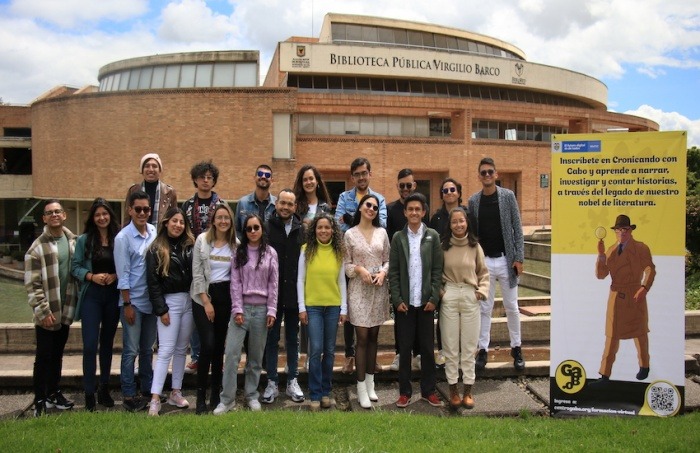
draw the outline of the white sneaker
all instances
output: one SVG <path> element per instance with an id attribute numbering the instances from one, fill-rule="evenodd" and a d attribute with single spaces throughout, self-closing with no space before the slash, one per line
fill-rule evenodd
<path id="1" fill-rule="evenodd" d="M 392 371 L 399 371 L 400 354 L 396 354 L 394 359 L 389 368 Z"/>
<path id="2" fill-rule="evenodd" d="M 252 399 L 248 401 L 248 407 L 249 407 L 251 411 L 261 411 L 261 406 L 260 402 L 256 399 Z"/>
<path id="3" fill-rule="evenodd" d="M 286 394 L 291 398 L 293 402 L 300 403 L 304 401 L 305 399 L 304 395 L 300 387 L 296 378 L 290 380 L 287 385 Z"/>
<path id="4" fill-rule="evenodd" d="M 222 402 L 220 402 L 214 410 L 213 413 L 215 415 L 221 415 L 230 411 L 235 407 L 235 401 L 232 401 L 231 403 L 227 405 Z"/>
<path id="5" fill-rule="evenodd" d="M 441 366 L 445 365 L 446 359 L 444 355 L 442 350 L 439 350 L 437 355 L 435 359 L 435 363 L 437 366 Z"/>
<path id="6" fill-rule="evenodd" d="M 159 414 L 161 407 L 160 399 L 156 399 L 158 400 L 152 400 L 150 401 L 150 405 L 148 413 L 149 416 L 159 416 Z"/>
<path id="7" fill-rule="evenodd" d="M 172 390 L 168 399 L 167 400 L 168 405 L 176 406 L 180 408 L 185 408 L 189 407 L 189 403 L 183 396 L 180 390 Z"/>
<path id="8" fill-rule="evenodd" d="M 269 380 L 266 388 L 264 391 L 261 399 L 262 403 L 269 404 L 273 403 L 279 394 L 278 385 L 273 380 Z"/>
<path id="9" fill-rule="evenodd" d="M 421 356 L 420 354 L 412 358 L 412 370 L 416 371 L 420 371 L 421 369 Z"/>

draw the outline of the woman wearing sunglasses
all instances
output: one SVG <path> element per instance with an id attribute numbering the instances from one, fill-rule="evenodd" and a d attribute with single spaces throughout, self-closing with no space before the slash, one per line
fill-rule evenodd
<path id="1" fill-rule="evenodd" d="M 349 320 L 355 327 L 357 341 L 355 358 L 358 400 L 361 407 L 369 410 L 372 406 L 371 401 L 379 401 L 374 389 L 374 374 L 377 353 L 379 328 L 389 318 L 388 287 L 385 281 L 389 266 L 389 251 L 390 245 L 387 233 L 380 225 L 378 216 L 379 200 L 375 195 L 367 194 L 361 200 L 354 217 L 353 227 L 346 232 L 344 237 L 346 252 L 344 262 L 346 275 L 349 279 L 348 288 Z"/>
<path id="2" fill-rule="evenodd" d="M 278 258 L 275 249 L 268 245 L 261 218 L 254 214 L 248 214 L 243 223 L 243 232 L 240 246 L 236 249 L 231 272 L 231 292 L 232 308 L 225 348 L 225 365 L 223 377 L 223 388 L 220 395 L 220 402 L 214 410 L 214 415 L 221 415 L 234 409 L 237 386 L 237 375 L 244 339 L 248 334 L 247 359 L 245 373 L 244 396 L 251 411 L 261 411 L 258 388 L 263 362 L 263 356 L 267 338 L 267 332 L 274 324 L 276 318 L 278 287 Z"/>

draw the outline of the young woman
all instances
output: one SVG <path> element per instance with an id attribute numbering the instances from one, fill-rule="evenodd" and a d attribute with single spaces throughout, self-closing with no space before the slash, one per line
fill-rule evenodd
<path id="1" fill-rule="evenodd" d="M 151 391 L 152 395 L 149 412 L 151 416 L 159 415 L 161 405 L 160 397 L 168 371 L 168 366 L 172 358 L 172 390 L 167 400 L 168 404 L 182 408 L 189 407 L 189 402 L 183 397 L 181 392 L 186 360 L 186 351 L 193 328 L 192 306 L 189 292 L 192 280 L 192 249 L 194 240 L 183 211 L 178 208 L 169 208 L 161 221 L 157 235 L 150 247 L 146 257 L 148 291 L 154 314 L 158 317 L 157 324 L 159 343 L 158 355 L 154 371 Z"/>
<path id="2" fill-rule="evenodd" d="M 441 240 L 444 253 L 443 282 L 444 286 L 440 311 L 440 318 L 443 352 L 446 361 L 445 372 L 450 390 L 450 405 L 455 409 L 462 405 L 470 409 L 474 407 L 474 401 L 470 391 L 475 380 L 475 357 L 480 329 L 480 301 L 486 299 L 489 291 L 489 276 L 484 257 L 484 253 L 475 236 L 469 227 L 467 213 L 461 206 L 451 210 L 449 214 L 449 229 L 442 234 Z M 463 400 L 459 394 L 457 386 L 460 368 L 463 374 L 464 390 Z"/>
<path id="3" fill-rule="evenodd" d="M 295 181 L 293 190 L 296 197 L 297 204 L 297 208 L 296 212 L 307 227 L 318 213 L 325 212 L 330 213 L 331 207 L 331 200 L 325 184 L 322 179 L 320 172 L 312 165 L 307 164 L 302 167 L 297 174 Z"/>
<path id="4" fill-rule="evenodd" d="M 227 204 L 220 204 L 214 207 L 211 217 L 211 224 L 208 230 L 197 237 L 193 253 L 193 279 L 190 294 L 195 303 L 193 307 L 193 317 L 200 339 L 201 345 L 197 373 L 197 393 L 196 414 L 207 413 L 206 398 L 209 369 L 211 364 L 211 384 L 210 407 L 213 412 L 219 402 L 219 394 L 221 389 L 224 349 L 231 309 L 231 295 L 230 288 L 232 256 L 236 248 L 236 236 L 233 221 L 233 212 Z"/>
<path id="5" fill-rule="evenodd" d="M 268 246 L 261 219 L 258 215 L 248 215 L 243 222 L 244 232 L 240 246 L 236 249 L 231 272 L 231 290 L 232 310 L 225 348 L 225 364 L 220 402 L 213 411 L 214 415 L 221 415 L 231 410 L 235 405 L 237 382 L 237 372 L 244 340 L 248 333 L 247 358 L 244 392 L 248 407 L 253 411 L 261 410 L 258 388 L 267 336 L 267 332 L 274 324 L 276 317 L 278 286 L 278 259 L 274 248 Z"/>
<path id="6" fill-rule="evenodd" d="M 85 406 L 88 411 L 94 411 L 96 407 L 95 392 L 97 391 L 97 402 L 106 407 L 114 407 L 114 402 L 109 393 L 109 381 L 113 352 L 113 342 L 119 319 L 119 309 L 118 305 L 119 293 L 116 283 L 117 278 L 113 252 L 114 248 L 114 239 L 119 230 L 118 220 L 114 212 L 104 199 L 98 197 L 93 203 L 85 223 L 84 234 L 78 238 L 72 260 L 71 274 L 81 283 L 76 320 L 82 319 L 83 356 L 83 376 L 85 396 Z M 99 390 L 96 387 L 96 357 L 99 346 L 100 380 Z"/>
<path id="7" fill-rule="evenodd" d="M 354 216 L 354 226 L 346 232 L 344 237 L 346 253 L 344 259 L 345 272 L 349 280 L 348 286 L 349 320 L 355 327 L 357 340 L 355 360 L 357 379 L 357 392 L 360 406 L 367 409 L 372 407 L 371 401 L 378 401 L 374 388 L 374 374 L 380 326 L 389 318 L 389 301 L 388 286 L 385 281 L 389 266 L 390 243 L 386 231 L 380 227 L 378 215 L 379 202 L 376 196 L 367 193 L 360 201 L 359 207 Z"/>
<path id="8" fill-rule="evenodd" d="M 330 409 L 331 403 L 330 394 L 334 360 L 336 336 L 338 325 L 344 323 L 347 314 L 346 285 L 343 263 L 344 247 L 340 230 L 332 215 L 320 212 L 313 220 L 309 227 L 306 244 L 302 248 L 299 260 L 297 286 L 299 305 L 299 317 L 302 324 L 308 326 L 309 348 L 309 390 L 311 401 L 311 411 L 318 411 L 321 407 Z"/>

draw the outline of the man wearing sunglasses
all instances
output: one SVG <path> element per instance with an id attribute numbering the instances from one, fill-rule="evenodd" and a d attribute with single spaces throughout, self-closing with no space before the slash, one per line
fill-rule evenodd
<path id="1" fill-rule="evenodd" d="M 114 257 L 120 293 L 119 304 L 121 308 L 121 320 L 123 331 L 123 348 L 120 377 L 124 408 L 133 412 L 144 409 L 148 403 L 153 376 L 152 365 L 153 345 L 156 339 L 156 316 L 152 311 L 152 305 L 149 299 L 146 278 L 146 252 L 156 236 L 156 227 L 149 223 L 148 219 L 151 214 L 150 197 L 145 191 L 136 191 L 129 195 L 127 212 L 132 221 L 116 235 L 114 247 Z M 139 375 L 142 395 L 138 395 L 134 374 L 134 362 L 139 356 Z"/>
<path id="2" fill-rule="evenodd" d="M 516 198 L 512 191 L 497 186 L 496 182 L 498 175 L 493 158 L 487 157 L 481 160 L 478 169 L 482 190 L 469 197 L 468 206 L 473 220 L 476 224 L 474 230 L 479 238 L 479 242 L 484 251 L 486 263 L 490 278 L 490 287 L 488 299 L 481 301 L 481 326 L 476 366 L 478 372 L 486 367 L 490 338 L 491 320 L 494 303 L 496 282 L 500 284 L 509 333 L 511 350 L 515 369 L 521 371 L 526 367 L 521 348 L 521 328 L 518 301 L 518 280 L 523 271 L 524 251 L 524 240 L 519 210 Z"/>
<path id="3" fill-rule="evenodd" d="M 128 202 L 130 195 L 137 191 L 142 191 L 147 193 L 149 197 L 151 209 L 148 221 L 157 228 L 165 213 L 170 207 L 177 207 L 177 195 L 175 189 L 171 186 L 161 181 L 160 178 L 163 168 L 162 162 L 160 156 L 155 153 L 148 153 L 141 158 L 140 165 L 140 172 L 144 178 L 142 182 L 134 184 L 128 189 L 125 203 L 128 207 Z M 131 220 L 127 209 L 122 226 L 126 226 Z"/>
<path id="4" fill-rule="evenodd" d="M 253 177 L 255 185 L 255 190 L 251 193 L 240 198 L 236 207 L 235 215 L 236 221 L 236 233 L 240 239 L 243 233 L 243 227 L 245 219 L 249 214 L 256 214 L 265 222 L 269 220 L 275 210 L 276 197 L 270 193 L 271 186 L 273 181 L 272 170 L 268 165 L 262 164 L 257 167 Z"/>
<path id="5" fill-rule="evenodd" d="M 49 200 L 44 204 L 43 219 L 45 225 L 43 233 L 32 243 L 25 256 L 25 286 L 28 293 L 28 301 L 34 316 L 36 340 L 36 354 L 33 372 L 34 392 L 34 416 L 45 414 L 46 408 L 71 409 L 74 404 L 63 396 L 59 387 L 64 348 L 68 338 L 69 328 L 74 319 L 77 302 L 77 281 L 71 276 L 70 269 L 76 241 L 76 236 L 64 226 L 66 214 L 58 200 Z"/>

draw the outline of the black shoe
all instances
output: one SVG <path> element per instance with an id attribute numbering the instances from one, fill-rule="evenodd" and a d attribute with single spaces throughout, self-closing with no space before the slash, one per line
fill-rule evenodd
<path id="1" fill-rule="evenodd" d="M 92 393 L 86 393 L 85 396 L 85 409 L 90 412 L 94 412 L 96 408 L 96 404 L 95 395 Z"/>
<path id="2" fill-rule="evenodd" d="M 607 387 L 610 383 L 609 377 L 604 375 L 601 375 L 601 376 L 598 380 L 594 381 L 589 384 L 586 385 L 586 387 L 591 389 L 592 390 L 601 389 Z"/>
<path id="3" fill-rule="evenodd" d="M 72 409 L 74 405 L 74 402 L 67 400 L 64 396 L 60 390 L 50 395 L 46 400 L 46 407 L 51 408 L 55 407 L 60 410 L 65 410 Z"/>
<path id="4" fill-rule="evenodd" d="M 212 386 L 210 396 L 210 404 L 209 406 L 212 412 L 216 407 L 217 407 L 220 402 L 220 390 L 221 392 L 220 386 L 216 385 L 218 386 Z"/>
<path id="5" fill-rule="evenodd" d="M 105 385 L 101 385 L 98 390 L 97 395 L 97 402 L 101 405 L 105 407 L 114 407 L 115 403 L 109 392 L 109 388 Z"/>
<path id="6" fill-rule="evenodd" d="M 199 415 L 204 414 L 208 412 L 208 408 L 206 402 L 206 389 L 197 389 L 196 404 L 196 414 Z"/>
<path id="7" fill-rule="evenodd" d="M 39 400 L 34 402 L 34 411 L 33 413 L 34 417 L 39 417 L 46 414 L 46 407 L 45 400 Z"/>
<path id="8" fill-rule="evenodd" d="M 518 346 L 511 349 L 511 356 L 513 357 L 514 361 L 514 367 L 517 371 L 521 371 L 525 369 L 525 362 L 522 355 L 522 351 L 520 346 Z"/>
<path id="9" fill-rule="evenodd" d="M 650 368 L 648 367 L 640 367 L 640 369 L 636 376 L 636 379 L 639 380 L 643 380 L 647 378 L 649 374 Z"/>
<path id="10" fill-rule="evenodd" d="M 475 364 L 476 370 L 481 371 L 483 371 L 488 361 L 487 352 L 485 349 L 480 349 L 477 355 Z"/>
<path id="11" fill-rule="evenodd" d="M 136 412 L 140 411 L 144 409 L 148 406 L 148 400 L 143 399 L 139 396 L 135 396 L 135 397 L 123 400 L 123 405 L 125 409 L 131 412 Z"/>

